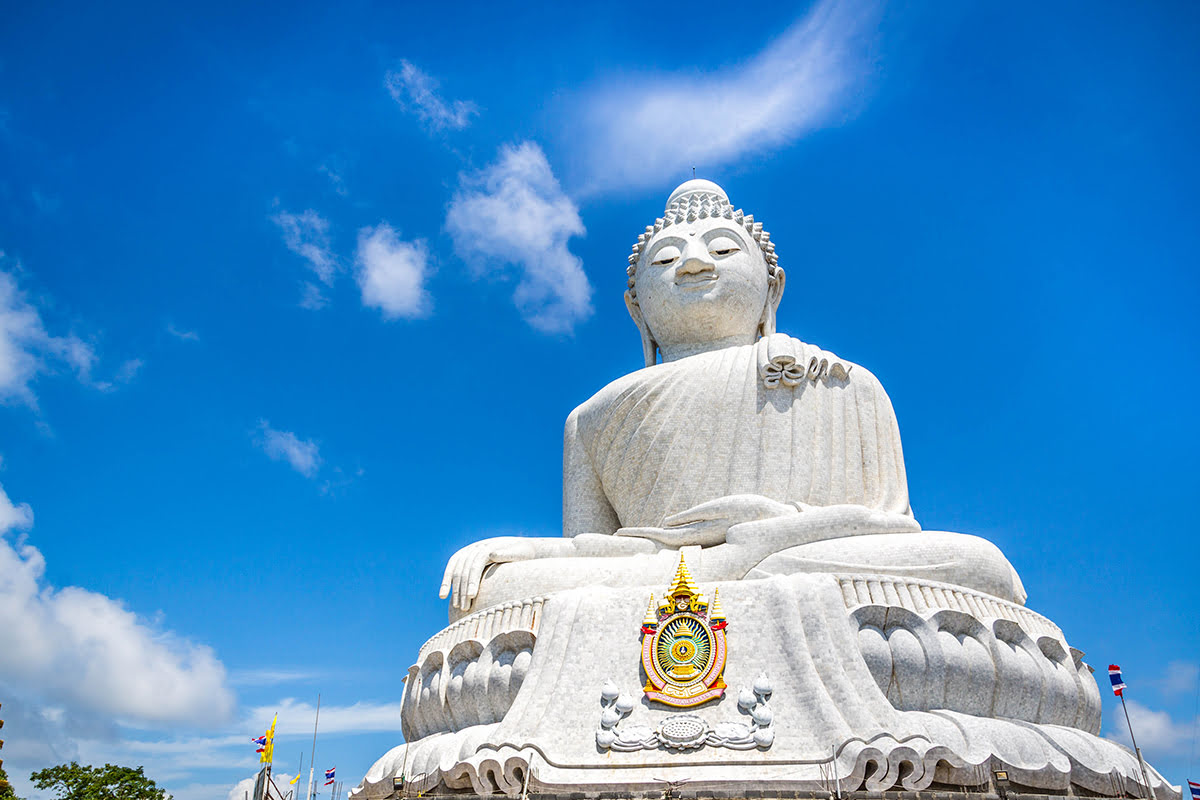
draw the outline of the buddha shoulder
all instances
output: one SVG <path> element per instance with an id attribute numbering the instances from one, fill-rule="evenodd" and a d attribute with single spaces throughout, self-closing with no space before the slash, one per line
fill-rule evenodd
<path id="1" fill-rule="evenodd" d="M 622 406 L 629 406 L 629 410 L 671 391 L 703 392 L 706 383 L 712 383 L 714 391 L 724 390 L 732 379 L 738 378 L 766 392 L 793 391 L 802 384 L 862 394 L 883 393 L 879 380 L 870 371 L 829 351 L 787 335 L 778 333 L 758 340 L 755 344 L 717 350 L 643 368 L 615 379 L 573 410 L 567 422 L 567 429 L 588 430 Z"/>

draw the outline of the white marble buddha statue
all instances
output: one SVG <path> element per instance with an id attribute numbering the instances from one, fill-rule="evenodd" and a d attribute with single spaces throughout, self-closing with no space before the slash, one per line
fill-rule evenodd
<path id="1" fill-rule="evenodd" d="M 1020 603 L 1025 595 L 1016 573 L 994 544 L 970 535 L 922 531 L 910 509 L 900 437 L 891 402 L 877 379 L 866 369 L 774 330 L 786 279 L 763 225 L 732 207 L 723 189 L 707 180 L 690 180 L 671 193 L 663 217 L 644 230 L 629 259 L 626 305 L 641 334 L 646 367 L 611 383 L 569 414 L 564 435 L 564 539 L 505 537 L 483 540 L 462 549 L 449 561 L 440 593 L 451 598 L 452 616 L 532 594 L 589 585 L 624 586 L 645 584 L 673 564 L 680 548 L 689 547 L 688 562 L 700 581 L 723 581 L 799 572 L 866 572 L 940 580 Z M 663 562 L 661 568 L 648 568 L 647 559 Z"/>
<path id="2" fill-rule="evenodd" d="M 402 718 L 405 741 L 378 759 L 352 797 L 369 800 L 395 799 L 398 777 L 410 781 L 413 793 L 447 791 L 491 795 L 660 792 L 664 780 L 690 781 L 694 791 L 765 789 L 827 791 L 835 779 L 844 791 L 970 787 L 990 796 L 993 770 L 1005 770 L 1016 787 L 1069 795 L 1075 785 L 1091 796 L 1149 796 L 1177 800 L 1180 793 L 1123 747 L 1099 737 L 1101 702 L 1091 669 L 1054 623 L 1024 606 L 1025 593 L 1011 565 L 995 546 L 975 536 L 921 530 L 910 508 L 897 420 L 883 387 L 867 369 L 774 330 L 786 280 L 768 235 L 710 182 L 693 180 L 671 193 L 664 215 L 642 233 L 629 260 L 627 307 L 641 335 L 646 367 L 610 383 L 568 415 L 564 437 L 563 538 L 500 537 L 468 545 L 450 559 L 440 591 L 451 599 L 451 623 L 424 643 L 405 678 Z M 650 676 L 665 641 L 674 663 L 707 664 L 690 704 L 668 702 Z M 654 597 L 666 585 L 667 597 L 709 617 L 712 640 L 659 619 Z"/>

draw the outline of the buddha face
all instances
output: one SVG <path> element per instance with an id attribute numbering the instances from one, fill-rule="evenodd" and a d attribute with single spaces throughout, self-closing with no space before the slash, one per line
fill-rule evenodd
<path id="1" fill-rule="evenodd" d="M 771 302 L 777 303 L 775 279 L 770 277 L 761 250 L 743 228 L 724 218 L 708 218 L 693 222 L 673 225 L 659 232 L 649 241 L 637 266 L 634 286 L 637 306 L 649 332 L 666 357 L 669 351 L 734 339 L 744 339 L 746 344 L 754 341 Z"/>

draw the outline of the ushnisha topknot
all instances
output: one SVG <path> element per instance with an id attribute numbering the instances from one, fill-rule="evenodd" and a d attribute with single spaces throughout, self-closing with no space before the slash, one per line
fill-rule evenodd
<path id="1" fill-rule="evenodd" d="M 734 210 L 722 188 L 713 182 L 701 179 L 693 179 L 682 184 L 670 194 L 663 217 L 659 218 L 640 235 L 628 259 L 628 288 L 633 292 L 637 266 L 648 242 L 656 234 L 673 225 L 709 218 L 725 218 L 745 229 L 747 233 L 759 246 L 764 256 L 769 274 L 773 275 L 778 268 L 778 259 L 769 233 L 763 230 L 763 225 L 739 209 Z"/>

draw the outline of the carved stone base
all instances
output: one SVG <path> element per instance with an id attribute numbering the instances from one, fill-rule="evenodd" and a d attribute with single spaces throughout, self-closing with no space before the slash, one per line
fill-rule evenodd
<path id="1" fill-rule="evenodd" d="M 662 792 L 664 781 L 686 780 L 690 792 L 766 791 L 819 792 L 836 784 L 844 791 L 926 790 L 935 785 L 977 787 L 989 785 L 993 768 L 1006 770 L 1013 784 L 1058 795 L 1072 789 L 1103 796 L 1149 796 L 1132 752 L 1099 736 L 1099 694 L 1090 670 L 1050 621 L 1020 606 L 944 584 L 874 575 L 802 574 L 720 584 L 720 595 L 729 623 L 726 681 L 733 689 L 753 687 L 760 675 L 770 676 L 766 694 L 739 704 L 740 692 L 694 708 L 674 709 L 642 698 L 639 628 L 647 597 L 643 589 L 569 590 L 529 603 L 467 617 L 434 639 L 410 673 L 404 699 L 404 728 L 414 740 L 389 752 L 375 764 L 353 796 L 373 799 L 393 796 L 393 776 L 406 775 L 411 792 L 436 790 L 491 795 Z M 1179 800 L 1179 791 L 1149 770 L 1157 800 Z M 672 736 L 705 744 L 711 732 L 714 746 L 678 746 Z M 609 681 L 627 698 L 618 713 Z M 743 741 L 747 749 L 730 749 L 722 741 Z"/>

